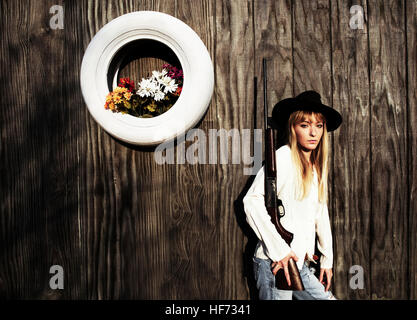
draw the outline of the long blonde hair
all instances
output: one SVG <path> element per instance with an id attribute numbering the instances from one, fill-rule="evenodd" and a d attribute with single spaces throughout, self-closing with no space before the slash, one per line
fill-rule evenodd
<path id="1" fill-rule="evenodd" d="M 292 159 L 295 165 L 297 181 L 296 180 L 297 189 L 295 192 L 295 197 L 299 200 L 301 200 L 309 194 L 313 179 L 313 170 L 309 165 L 298 145 L 294 126 L 299 123 L 307 119 L 311 120 L 313 114 L 318 120 L 323 122 L 323 135 L 316 149 L 311 152 L 311 163 L 316 168 L 318 179 L 318 194 L 319 202 L 323 203 L 327 203 L 327 199 L 328 187 L 327 183 L 328 173 L 328 149 L 329 151 L 327 130 L 324 116 L 320 113 L 305 111 L 296 111 L 291 114 L 288 123 L 288 142 L 291 149 Z"/>

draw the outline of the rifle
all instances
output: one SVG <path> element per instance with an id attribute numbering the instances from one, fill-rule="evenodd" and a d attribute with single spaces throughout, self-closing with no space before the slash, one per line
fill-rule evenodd
<path id="1" fill-rule="evenodd" d="M 285 209 L 281 200 L 277 198 L 276 185 L 276 170 L 275 143 L 273 129 L 268 127 L 267 120 L 267 94 L 266 59 L 263 57 L 263 70 L 264 108 L 265 142 L 265 206 L 277 231 L 287 244 L 290 246 L 293 239 L 293 234 L 285 229 L 280 222 L 280 220 L 285 214 Z M 276 287 L 281 290 L 303 291 L 304 287 L 295 261 L 291 258 L 288 262 L 288 269 L 291 282 L 291 286 L 288 285 L 283 268 L 279 269 L 275 277 L 276 283 Z"/>

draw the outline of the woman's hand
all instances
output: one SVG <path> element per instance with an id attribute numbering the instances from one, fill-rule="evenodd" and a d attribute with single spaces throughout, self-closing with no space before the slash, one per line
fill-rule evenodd
<path id="1" fill-rule="evenodd" d="M 320 274 L 319 281 L 321 283 L 325 286 L 325 290 L 326 292 L 329 290 L 331 283 L 332 275 L 332 269 L 325 269 L 321 268 L 320 270 Z M 326 276 L 327 284 L 323 281 L 323 277 L 325 273 Z"/>
<path id="2" fill-rule="evenodd" d="M 291 286 L 291 283 L 288 268 L 288 260 L 292 258 L 296 263 L 298 260 L 298 259 L 294 252 L 292 250 L 288 255 L 281 260 L 277 262 L 275 260 L 271 265 L 273 274 L 276 275 L 276 274 L 280 268 L 284 268 L 284 272 L 288 285 Z"/>

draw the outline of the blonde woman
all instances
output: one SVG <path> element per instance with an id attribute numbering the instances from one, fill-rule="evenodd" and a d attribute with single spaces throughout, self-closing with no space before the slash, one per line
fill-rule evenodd
<path id="1" fill-rule="evenodd" d="M 294 98 L 285 99 L 277 103 L 273 110 L 272 117 L 279 129 L 287 132 L 287 144 L 276 150 L 277 174 L 277 197 L 282 200 L 286 214 L 280 219 L 283 227 L 295 235 L 290 246 L 282 239 L 271 222 L 264 203 L 264 167 L 258 172 L 253 183 L 243 200 L 247 220 L 259 239 L 253 259 L 255 278 L 261 300 L 290 300 L 294 296 L 298 299 L 336 299 L 329 290 L 331 282 L 333 261 L 332 238 L 327 202 L 328 155 L 329 151 L 327 133 L 338 128 L 342 122 L 342 117 L 337 111 L 321 103 L 321 96 L 316 91 L 306 91 Z M 306 291 L 278 290 L 275 286 L 275 275 L 281 267 L 288 278 L 287 264 L 291 257 L 296 261 Z M 318 238 L 318 248 L 321 253 L 319 280 L 310 269 L 310 263 L 315 264 L 317 258 L 314 253 L 316 233 Z"/>

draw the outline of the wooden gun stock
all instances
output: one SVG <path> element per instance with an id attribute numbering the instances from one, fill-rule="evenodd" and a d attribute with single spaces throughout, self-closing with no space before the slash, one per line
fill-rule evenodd
<path id="1" fill-rule="evenodd" d="M 267 211 L 271 218 L 271 221 L 274 225 L 277 231 L 287 244 L 290 246 L 293 239 L 293 234 L 285 229 L 280 222 L 280 218 L 285 213 L 284 208 L 281 200 L 276 197 L 276 166 L 275 152 L 274 148 L 271 149 L 271 145 L 273 146 L 273 133 L 271 128 L 267 128 L 266 140 L 268 148 L 267 151 L 265 167 L 265 204 Z M 276 275 L 276 287 L 281 290 L 303 291 L 304 288 L 298 268 L 294 260 L 291 258 L 288 262 L 288 268 L 291 284 L 291 286 L 289 286 L 283 269 L 279 269 Z M 267 162 L 269 158 L 272 162 Z"/>

